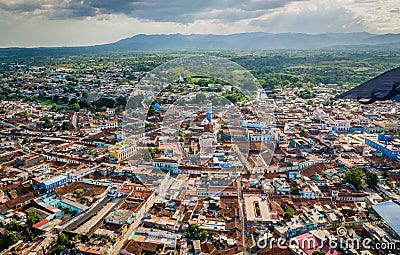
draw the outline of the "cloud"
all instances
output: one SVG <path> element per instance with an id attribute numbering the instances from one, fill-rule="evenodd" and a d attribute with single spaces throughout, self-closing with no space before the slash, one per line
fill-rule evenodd
<path id="1" fill-rule="evenodd" d="M 256 18 L 262 15 L 267 11 L 282 7 L 293 1 L 302 1 L 300 0 L 251 0 L 247 1 L 231 0 L 168 0 L 106 0 L 39 0 L 35 1 L 21 0 L 0 0 L 0 9 L 17 14 L 34 15 L 39 15 L 51 19 L 80 19 L 105 14 L 123 14 L 129 17 L 160 22 L 192 23 L 200 18 L 204 20 L 210 20 L 214 19 L 226 22 L 233 22 L 242 19 Z"/>
<path id="2" fill-rule="evenodd" d="M 389 0 L 370 0 L 366 1 L 358 0 L 356 2 L 347 6 L 348 9 L 353 11 L 363 17 L 363 21 L 364 25 L 369 31 L 377 33 L 400 33 L 400 17 L 399 12 L 393 11 L 399 8 L 399 5 L 393 4 L 397 1 Z"/>
<path id="3" fill-rule="evenodd" d="M 41 6 L 40 2 L 24 1 L 12 2 L 11 0 L 10 2 L 4 1 L 0 1 L 0 9 L 11 12 L 18 13 L 27 13 L 35 11 L 35 10 L 40 8 Z"/>
<path id="4" fill-rule="evenodd" d="M 150 34 L 159 33 L 181 33 L 185 34 L 196 33 L 203 34 L 207 33 L 220 34 L 261 31 L 278 33 L 285 32 L 321 33 L 334 32 L 345 32 L 364 31 L 374 33 L 400 33 L 399 6 L 394 5 L 392 0 L 230 0 L 0 0 L 0 30 L 3 34 L 0 38 L 0 46 L 90 45 L 111 42 L 140 33 Z"/>
<path id="5" fill-rule="evenodd" d="M 183 24 L 171 22 L 163 22 L 145 21 L 133 18 L 128 18 L 124 15 L 103 15 L 82 19 L 60 20 L 47 20 L 35 17 L 27 19 L 0 11 L 0 31 L 2 31 L 0 39 L 0 47 L 25 47 L 48 46 L 82 46 L 109 43 L 138 34 L 169 34 L 180 33 L 185 34 L 198 33 L 209 34 L 213 33 L 218 34 L 226 34 L 257 31 L 249 26 L 246 22 L 238 22 L 231 24 L 224 24 L 211 20 L 199 20 L 189 24 Z"/>
<path id="6" fill-rule="evenodd" d="M 251 25 L 257 26 L 265 31 L 272 32 L 290 32 L 315 33 L 338 32 L 346 32 L 365 31 L 363 20 L 363 17 L 341 5 L 340 5 L 338 1 L 320 1 L 311 1 L 306 4 L 300 4 L 296 3 L 289 6 L 284 10 L 280 10 L 276 12 L 251 22 Z"/>

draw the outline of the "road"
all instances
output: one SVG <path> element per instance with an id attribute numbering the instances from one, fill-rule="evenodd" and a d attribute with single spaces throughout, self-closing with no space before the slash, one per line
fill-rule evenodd
<path id="1" fill-rule="evenodd" d="M 103 222 L 104 218 L 111 212 L 116 208 L 120 206 L 121 203 L 125 201 L 124 197 L 118 197 L 113 199 L 108 202 L 103 206 L 101 208 L 97 213 L 90 218 L 90 220 L 85 222 L 72 232 L 79 234 L 87 236 L 90 238 L 91 236 Z"/>
<path id="2" fill-rule="evenodd" d="M 237 180 L 238 193 L 239 199 L 239 214 L 241 221 L 241 228 L 243 247 L 243 254 L 249 254 L 248 249 L 247 239 L 246 224 L 245 216 L 244 209 L 245 211 L 244 205 L 244 201 L 242 191 L 242 177 L 240 176 Z"/>
<path id="3" fill-rule="evenodd" d="M 73 231 L 83 224 L 89 220 L 99 212 L 105 205 L 111 201 L 111 200 L 112 199 L 103 197 L 101 201 L 95 206 L 90 208 L 87 212 L 85 212 L 83 216 L 82 216 L 78 219 L 72 223 L 67 225 L 64 229 L 64 231 L 70 232 Z"/>
<path id="4" fill-rule="evenodd" d="M 71 119 L 71 126 L 76 130 L 78 130 L 78 113 L 76 112 L 75 111 Z"/>
<path id="5" fill-rule="evenodd" d="M 127 231 L 121 239 L 120 241 L 115 244 L 114 248 L 111 249 L 107 254 L 118 255 L 120 251 L 134 231 L 138 228 L 143 218 L 153 206 L 155 202 L 163 197 L 168 189 L 172 183 L 174 179 L 175 178 L 168 178 L 166 181 L 168 182 L 163 186 L 165 187 L 160 193 L 160 194 L 155 197 L 152 202 L 148 204 L 148 206 L 140 217 L 129 227 Z"/>

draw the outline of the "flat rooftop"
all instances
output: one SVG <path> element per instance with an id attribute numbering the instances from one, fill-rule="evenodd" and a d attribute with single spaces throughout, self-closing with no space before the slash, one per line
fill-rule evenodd
<path id="1" fill-rule="evenodd" d="M 373 208 L 378 215 L 394 230 L 396 234 L 400 237 L 400 200 L 393 200 L 395 201 L 390 201 L 379 203 L 375 205 L 373 205 Z"/>
<path id="2" fill-rule="evenodd" d="M 272 220 L 271 217 L 267 200 L 262 198 L 259 196 L 250 196 L 244 198 L 245 203 L 246 215 L 248 221 L 262 221 L 267 222 Z M 258 205 L 259 210 L 257 208 L 256 210 L 257 206 L 255 205 Z M 259 213 L 255 212 L 259 211 Z"/>
<path id="3" fill-rule="evenodd" d="M 154 230 L 153 229 L 149 231 L 141 230 L 137 230 L 133 233 L 129 239 L 140 242 L 144 242 L 162 244 L 169 246 L 174 246 L 176 245 L 177 237 L 174 235 L 163 233 L 162 231 Z"/>
<path id="4" fill-rule="evenodd" d="M 42 181 L 45 185 L 49 185 L 53 183 L 58 182 L 62 180 L 66 180 L 67 176 L 63 175 L 56 175 L 58 176 L 54 176 L 48 179 Z"/>

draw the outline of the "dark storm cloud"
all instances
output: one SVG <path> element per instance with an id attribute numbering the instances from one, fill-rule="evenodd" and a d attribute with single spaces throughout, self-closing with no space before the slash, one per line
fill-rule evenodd
<path id="1" fill-rule="evenodd" d="M 103 14 L 124 14 L 129 17 L 160 22 L 167 22 L 190 23 L 196 20 L 209 20 L 214 19 L 226 22 L 232 22 L 240 20 L 259 17 L 264 14 L 269 10 L 276 9 L 285 6 L 287 3 L 300 0 L 252 0 L 248 1 L 234 0 L 134 0 L 72 0 L 68 1 L 58 0 L 44 0 L 28 1 L 26 0 L 10 2 L 6 0 L 0 0 L 0 9 L 15 13 L 28 13 L 38 11 L 42 15 L 50 19 L 78 19 L 88 17 L 92 17 Z"/>

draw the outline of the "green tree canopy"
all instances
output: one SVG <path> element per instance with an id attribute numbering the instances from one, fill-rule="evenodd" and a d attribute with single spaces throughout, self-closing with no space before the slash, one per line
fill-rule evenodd
<path id="1" fill-rule="evenodd" d="M 72 105 L 79 102 L 78 101 L 76 98 L 71 98 L 69 101 L 69 105 Z"/>
<path id="2" fill-rule="evenodd" d="M 351 184 L 358 190 L 363 189 L 362 181 L 365 176 L 364 172 L 359 168 L 351 168 L 344 173 L 343 178 L 342 178 L 344 182 Z"/>
<path id="3" fill-rule="evenodd" d="M 373 172 L 367 172 L 366 175 L 366 184 L 370 187 L 372 187 L 376 186 L 379 180 L 377 173 Z"/>
<path id="4" fill-rule="evenodd" d="M 62 245 L 68 245 L 69 241 L 68 236 L 63 233 L 60 233 L 58 236 L 58 243 Z"/>
<path id="5" fill-rule="evenodd" d="M 205 230 L 201 230 L 199 225 L 197 224 L 190 224 L 187 230 L 187 236 L 189 239 L 198 240 L 198 239 L 203 240 L 208 236 L 208 232 Z"/>
<path id="6" fill-rule="evenodd" d="M 291 219 L 293 216 L 293 214 L 291 210 L 290 209 L 286 209 L 285 213 L 283 214 L 283 218 L 287 220 Z"/>
<path id="7" fill-rule="evenodd" d="M 62 124 L 61 129 L 64 130 L 69 130 L 70 128 L 70 122 L 68 121 L 64 121 Z"/>
<path id="8" fill-rule="evenodd" d="M 75 103 L 71 105 L 70 104 L 70 108 L 74 110 L 75 111 L 79 111 L 80 109 L 80 107 L 79 103 Z"/>
<path id="9" fill-rule="evenodd" d="M 64 245 L 57 245 L 51 250 L 50 254 L 55 255 L 55 254 L 59 254 L 67 247 Z"/>
<path id="10" fill-rule="evenodd" d="M 82 188 L 78 188 L 74 190 L 74 197 L 79 197 L 83 195 L 84 191 Z"/>
<path id="11" fill-rule="evenodd" d="M 297 186 L 293 186 L 295 187 L 292 187 L 291 192 L 292 195 L 299 195 L 300 194 L 300 190 Z"/>
<path id="12" fill-rule="evenodd" d="M 382 172 L 384 173 L 382 174 L 384 178 L 388 178 L 389 176 L 389 171 L 386 170 Z"/>
<path id="13" fill-rule="evenodd" d="M 10 222 L 7 226 L 7 230 L 13 231 L 17 231 L 17 232 L 21 230 L 21 227 L 19 222 L 13 220 L 13 221 Z"/>
<path id="14" fill-rule="evenodd" d="M 28 226 L 31 226 L 38 222 L 39 222 L 39 218 L 36 212 L 32 211 L 28 213 L 27 218 L 27 222 Z"/>
<path id="15" fill-rule="evenodd" d="M 124 97 L 123 96 L 119 96 L 116 100 L 116 107 L 119 106 L 123 106 L 125 107 L 127 103 L 127 99 Z"/>
<path id="16" fill-rule="evenodd" d="M 23 239 L 24 238 L 15 232 L 7 230 L 4 234 L 3 236 L 0 240 L 0 248 L 4 249 L 18 242 L 18 241 Z"/>
<path id="17" fill-rule="evenodd" d="M 50 128 L 52 127 L 52 123 L 50 118 L 48 116 L 44 116 L 42 120 L 44 121 L 43 127 L 46 128 Z"/>
<path id="18" fill-rule="evenodd" d="M 98 108 L 105 107 L 109 108 L 113 108 L 115 105 L 115 100 L 111 98 L 103 98 L 105 97 L 101 98 L 97 100 L 92 103 L 94 105 Z"/>
<path id="19" fill-rule="evenodd" d="M 84 109 L 85 108 L 90 108 L 91 106 L 91 105 L 88 100 L 84 99 L 80 101 L 79 100 L 79 104 L 80 108 Z"/>

